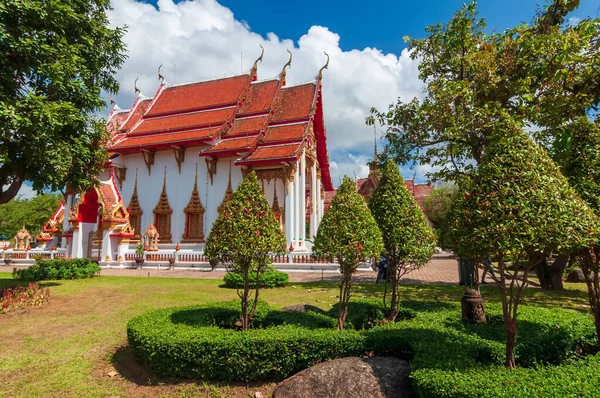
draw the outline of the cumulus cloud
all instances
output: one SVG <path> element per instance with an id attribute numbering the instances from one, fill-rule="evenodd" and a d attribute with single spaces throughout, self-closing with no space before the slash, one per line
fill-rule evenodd
<path id="1" fill-rule="evenodd" d="M 232 11 L 213 0 L 194 0 L 175 3 L 171 0 L 159 0 L 157 7 L 133 0 L 113 0 L 114 10 L 108 15 L 114 26 L 129 26 L 125 38 L 128 48 L 128 58 L 117 77 L 121 84 L 121 92 L 114 98 L 122 108 L 129 107 L 134 98 L 133 82 L 139 76 L 138 86 L 146 96 L 152 96 L 158 87 L 157 66 L 163 64 L 162 73 L 169 83 L 180 83 L 227 76 L 249 70 L 260 52 L 259 44 L 265 47 L 265 56 L 258 70 L 260 80 L 277 76 L 288 59 L 287 48 L 293 52 L 293 62 L 287 76 L 289 86 L 314 79 L 325 60 L 324 50 L 331 56 L 329 68 L 324 74 L 323 92 L 325 118 L 333 177 L 336 184 L 344 174 L 362 176 L 367 169 L 366 162 L 372 155 L 373 130 L 364 124 L 364 120 L 372 106 L 383 109 L 400 97 L 405 101 L 421 94 L 422 86 L 418 79 L 417 61 L 412 61 L 406 49 L 400 54 L 385 54 L 374 48 L 355 49 L 345 52 L 339 46 L 340 36 L 323 26 L 313 26 L 299 38 L 279 38 L 275 32 L 262 36 L 256 33 L 243 21 L 237 19 Z"/>

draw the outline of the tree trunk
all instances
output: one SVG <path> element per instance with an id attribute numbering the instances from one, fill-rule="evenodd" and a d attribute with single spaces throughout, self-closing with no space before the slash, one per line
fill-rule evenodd
<path id="1" fill-rule="evenodd" d="M 541 288 L 545 290 L 563 290 L 563 285 L 562 278 L 565 268 L 569 261 L 569 255 L 559 255 L 552 264 L 549 265 L 546 258 L 535 266 L 536 275 L 540 282 Z"/>
<path id="2" fill-rule="evenodd" d="M 248 301 L 250 288 L 249 281 L 249 274 L 247 268 L 243 274 L 244 278 L 244 290 L 242 300 L 242 312 L 241 316 L 242 320 L 242 328 L 244 331 L 249 330 L 249 322 Z"/>
<path id="3" fill-rule="evenodd" d="M 600 277 L 598 265 L 598 257 L 597 252 L 600 248 L 594 247 L 586 250 L 581 253 L 581 268 L 584 275 L 588 291 L 588 296 L 591 309 L 593 314 L 597 337 L 597 343 L 600 347 Z"/>
<path id="4" fill-rule="evenodd" d="M 505 366 L 512 369 L 516 367 L 515 361 L 514 350 L 516 346 L 517 339 L 516 320 L 510 319 L 510 316 L 505 318 L 504 324 L 505 322 L 506 347 L 506 351 Z"/>
<path id="5" fill-rule="evenodd" d="M 20 172 L 19 175 L 14 177 L 11 183 L 5 191 L 2 185 L 0 185 L 0 205 L 8 202 L 15 197 L 18 193 L 24 181 L 24 172 Z"/>
<path id="6" fill-rule="evenodd" d="M 399 289 L 398 264 L 394 264 L 391 268 L 388 264 L 388 278 L 391 278 L 391 294 L 390 305 L 387 316 L 387 320 L 391 322 L 395 321 L 398 315 L 399 311 Z"/>
<path id="7" fill-rule="evenodd" d="M 338 317 L 337 330 L 343 330 L 347 314 L 348 302 L 349 302 L 351 285 L 352 271 L 345 268 L 347 267 L 343 267 L 343 271 L 344 271 L 340 285 L 340 293 L 339 310 Z"/>

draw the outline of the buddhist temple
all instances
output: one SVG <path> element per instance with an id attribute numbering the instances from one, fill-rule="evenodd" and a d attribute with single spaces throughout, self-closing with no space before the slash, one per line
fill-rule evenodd
<path id="1" fill-rule="evenodd" d="M 141 240 L 148 250 L 183 250 L 203 252 L 205 241 L 224 201 L 228 199 L 247 173 L 255 171 L 292 250 L 309 251 L 324 211 L 325 193 L 333 191 L 327 148 L 322 93 L 323 70 L 328 67 L 329 57 L 312 82 L 291 86 L 286 84 L 286 74 L 292 60 L 291 56 L 277 77 L 259 81 L 258 69 L 264 50 L 249 72 L 240 75 L 170 86 L 158 70 L 159 84 L 154 96 L 146 97 L 135 87 L 137 97 L 129 110 L 120 109 L 112 100 L 113 108 L 108 117 L 107 128 L 112 138 L 109 148 L 110 158 L 99 178 L 101 184 L 84 193 L 70 193 L 64 205 L 63 243 L 69 257 L 94 257 L 107 263 L 122 261 Z M 157 247 L 146 242 L 147 231 L 157 243 Z"/>

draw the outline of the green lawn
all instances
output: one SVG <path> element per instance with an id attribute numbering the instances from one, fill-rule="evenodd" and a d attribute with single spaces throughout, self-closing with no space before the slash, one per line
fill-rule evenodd
<path id="1" fill-rule="evenodd" d="M 0 316 L 0 377 L 1 383 L 0 396 L 79 396 L 94 397 L 117 396 L 240 396 L 254 395 L 254 391 L 269 392 L 273 386 L 269 383 L 254 385 L 222 385 L 154 379 L 133 362 L 126 347 L 125 325 L 131 317 L 150 310 L 164 307 L 194 305 L 237 298 L 235 290 L 221 288 L 221 280 L 117 277 L 102 276 L 94 279 L 49 282 L 41 284 L 51 288 L 51 299 L 49 305 Z M 337 301 L 338 287 L 332 283 L 292 283 L 288 287 L 261 291 L 261 298 L 276 307 L 302 303 L 312 304 L 327 310 Z M 569 308 L 587 312 L 587 295 L 583 285 L 566 284 L 567 290 L 560 293 L 547 293 L 535 288 L 527 288 L 525 304 Z M 404 298 L 447 300 L 459 300 L 464 288 L 456 286 L 408 285 L 403 287 Z M 353 285 L 354 297 L 382 297 L 383 285 L 366 283 Z M 487 300 L 499 300 L 493 286 L 483 286 L 482 293 Z M 9 273 L 0 273 L 0 287 L 16 284 Z M 112 378 L 107 374 L 116 368 L 119 374 Z"/>

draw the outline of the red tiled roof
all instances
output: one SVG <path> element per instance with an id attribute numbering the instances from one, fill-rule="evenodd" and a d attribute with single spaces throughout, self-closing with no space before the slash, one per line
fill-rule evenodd
<path id="1" fill-rule="evenodd" d="M 279 80 L 269 80 L 271 81 L 260 82 L 252 84 L 243 105 L 240 109 L 239 114 L 250 114 L 268 110 L 270 109 L 279 84 Z"/>
<path id="2" fill-rule="evenodd" d="M 113 146 L 111 150 L 116 150 L 128 148 L 141 148 L 149 146 L 165 145 L 188 141 L 199 141 L 211 139 L 213 134 L 216 130 L 215 128 L 207 128 L 203 129 L 199 129 L 190 131 L 174 133 L 137 136 L 129 137 L 118 143 Z"/>
<path id="3" fill-rule="evenodd" d="M 302 140 L 307 129 L 309 123 L 302 123 L 298 124 L 279 126 L 269 127 L 269 128 L 263 142 L 276 142 L 283 141 Z"/>
<path id="4" fill-rule="evenodd" d="M 213 155 L 218 153 L 229 152 L 235 153 L 236 152 L 248 152 L 254 145 L 259 139 L 258 135 L 254 135 L 256 136 L 238 138 L 228 139 L 223 140 L 218 143 L 212 147 L 204 151 L 199 155 L 204 156 L 208 156 Z"/>
<path id="5" fill-rule="evenodd" d="M 245 92 L 245 88 L 250 84 L 250 75 L 248 74 L 228 78 L 165 88 L 158 95 L 152 107 L 145 116 L 152 116 L 177 112 L 181 112 L 234 103 L 238 101 Z"/>
<path id="6" fill-rule="evenodd" d="M 304 119 L 308 118 L 312 115 L 310 113 L 314 103 L 316 84 L 314 83 L 308 83 L 303 85 L 290 87 L 285 87 L 281 89 L 280 94 L 281 96 L 280 103 L 274 116 L 273 117 L 273 122 Z"/>
<path id="7" fill-rule="evenodd" d="M 129 131 L 142 117 L 152 102 L 151 99 L 144 99 L 134 102 L 134 107 L 129 114 L 130 118 L 126 121 L 124 125 L 120 126 L 120 131 L 125 132 Z"/>
<path id="8" fill-rule="evenodd" d="M 244 158 L 239 161 L 239 163 L 243 163 L 247 161 L 256 161 L 275 160 L 288 158 L 292 158 L 296 156 L 301 143 L 294 143 L 285 145 L 257 147 L 251 154 Z"/>
<path id="9" fill-rule="evenodd" d="M 232 137 L 232 136 L 258 132 L 265 128 L 269 116 L 261 116 L 259 117 L 254 117 L 242 119 L 236 119 L 233 124 L 232 128 L 227 132 L 226 137 Z"/>
<path id="10" fill-rule="evenodd" d="M 213 125 L 220 125 L 226 121 L 232 119 L 235 111 L 235 107 L 232 107 L 223 109 L 191 113 L 155 118 L 145 119 L 130 133 L 134 135 L 152 132 L 167 132 L 183 130 L 202 126 Z"/>

